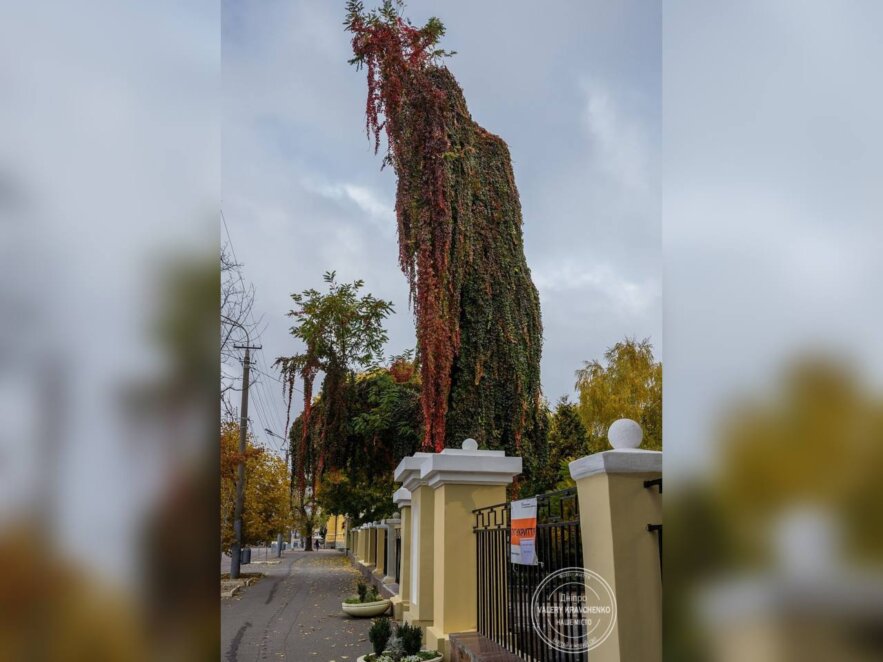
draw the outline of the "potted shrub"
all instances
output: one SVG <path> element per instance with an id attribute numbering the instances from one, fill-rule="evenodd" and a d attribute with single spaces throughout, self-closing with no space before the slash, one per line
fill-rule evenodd
<path id="1" fill-rule="evenodd" d="M 375 617 L 383 614 L 391 607 L 391 601 L 388 599 L 381 598 L 375 586 L 370 587 L 364 582 L 360 580 L 357 586 L 358 595 L 346 599 L 342 604 L 342 608 L 345 613 L 354 617 Z"/>
<path id="2" fill-rule="evenodd" d="M 398 625 L 394 634 L 389 631 L 389 619 L 378 619 L 372 626 L 369 636 L 375 652 L 359 657 L 357 662 L 441 662 L 443 658 L 441 652 L 421 650 L 422 638 L 422 631 L 420 627 L 407 624 Z M 386 620 L 385 624 L 378 625 L 379 620 Z M 381 643 L 385 644 L 385 648 L 381 647 Z"/>
<path id="3" fill-rule="evenodd" d="M 386 649 L 392 634 L 392 628 L 390 619 L 384 616 L 375 620 L 369 630 L 368 637 L 372 645 L 375 658 L 381 656 Z"/>

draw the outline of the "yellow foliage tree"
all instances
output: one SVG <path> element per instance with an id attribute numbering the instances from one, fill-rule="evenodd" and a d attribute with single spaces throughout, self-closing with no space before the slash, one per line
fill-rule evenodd
<path id="1" fill-rule="evenodd" d="M 662 364 L 654 359 L 652 346 L 648 338 L 639 342 L 627 338 L 607 350 L 604 357 L 607 365 L 596 360 L 585 362 L 584 367 L 576 372 L 576 388 L 579 393 L 579 414 L 589 438 L 589 452 L 596 452 L 608 449 L 606 434 L 611 423 L 620 418 L 629 418 L 638 422 L 643 429 L 644 435 L 641 448 L 661 451 L 662 445 Z"/>
<path id="2" fill-rule="evenodd" d="M 255 445 L 253 438 L 249 434 L 244 457 L 239 453 L 239 426 L 234 422 L 226 422 L 221 426 L 220 449 L 221 491 L 220 495 L 221 541 L 222 551 L 229 551 L 234 539 L 233 519 L 235 502 L 237 466 L 241 459 L 245 460 L 246 468 L 245 496 L 243 510 L 243 545 L 265 544 L 275 539 L 279 533 L 284 533 L 293 525 L 287 466 L 283 459 Z"/>

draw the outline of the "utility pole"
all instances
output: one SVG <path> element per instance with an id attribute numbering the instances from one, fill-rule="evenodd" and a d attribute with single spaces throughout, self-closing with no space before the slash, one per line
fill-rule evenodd
<path id="1" fill-rule="evenodd" d="M 245 345 L 234 345 L 234 349 L 244 349 L 241 409 L 240 432 L 239 450 L 240 458 L 238 465 L 236 488 L 236 497 L 234 513 L 234 541 L 231 553 L 231 570 L 230 575 L 231 579 L 238 579 L 240 575 L 240 568 L 242 541 L 242 515 L 244 499 L 245 467 L 245 456 L 247 444 L 248 404 L 250 362 L 250 349 L 261 349 L 261 346 L 253 346 L 247 341 Z"/>

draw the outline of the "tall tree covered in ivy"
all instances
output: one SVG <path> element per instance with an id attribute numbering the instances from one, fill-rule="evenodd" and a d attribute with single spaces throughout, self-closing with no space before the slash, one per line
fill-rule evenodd
<path id="1" fill-rule="evenodd" d="M 446 29 L 436 17 L 417 28 L 401 15 L 402 3 L 386 0 L 376 11 L 366 11 L 359 0 L 349 0 L 346 27 L 352 33 L 353 63 L 368 70 L 367 129 L 378 151 L 383 133 L 389 146 L 383 163 L 392 165 L 398 177 L 396 203 L 400 265 L 409 282 L 416 323 L 422 382 L 421 404 L 425 423 L 424 448 L 438 451 L 472 436 L 485 446 L 519 452 L 523 437 L 542 435 L 540 373 L 542 331 L 538 293 L 532 281 L 523 250 L 522 215 L 508 148 L 504 140 L 480 127 L 471 117 L 462 92 L 451 72 L 439 63 L 448 53 L 437 46 Z"/>

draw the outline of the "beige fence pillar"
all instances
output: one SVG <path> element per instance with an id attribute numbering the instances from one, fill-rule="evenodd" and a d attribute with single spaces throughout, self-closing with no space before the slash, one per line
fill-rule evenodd
<path id="1" fill-rule="evenodd" d="M 373 522 L 369 524 L 368 533 L 367 565 L 373 570 L 376 565 L 377 537 L 377 522 Z"/>
<path id="2" fill-rule="evenodd" d="M 401 488 L 393 494 L 393 501 L 399 507 L 401 524 L 400 529 L 401 546 L 399 558 L 399 593 L 393 600 L 394 617 L 398 620 L 402 620 L 405 612 L 410 609 L 411 559 L 411 494 L 406 488 Z"/>
<path id="3" fill-rule="evenodd" d="M 382 581 L 384 574 L 383 570 L 384 560 L 386 556 L 387 529 L 383 521 L 375 523 L 374 533 L 375 537 L 375 560 L 374 558 L 375 567 L 372 573 L 375 577 Z"/>
<path id="4" fill-rule="evenodd" d="M 352 521 L 350 517 L 346 517 L 344 521 L 343 529 L 343 548 L 345 552 L 351 552 L 351 535 Z"/>
<path id="5" fill-rule="evenodd" d="M 369 563 L 369 537 L 370 531 L 367 524 L 362 527 L 360 534 L 362 538 L 361 543 L 361 549 L 360 562 L 366 567 Z"/>
<path id="6" fill-rule="evenodd" d="M 394 477 L 411 495 L 411 515 L 409 561 L 409 607 L 404 613 L 404 620 L 409 623 L 418 625 L 424 628 L 432 624 L 433 612 L 433 567 L 435 548 L 433 543 L 434 527 L 434 502 L 432 490 L 424 484 L 420 477 L 420 468 L 427 457 L 433 454 L 416 452 L 413 456 L 404 458 L 395 470 Z"/>
<path id="7" fill-rule="evenodd" d="M 394 584 L 396 571 L 396 532 L 401 523 L 399 518 L 389 518 L 382 521 L 385 528 L 385 552 L 386 556 L 385 573 L 381 579 L 382 583 L 387 584 Z"/>
<path id="8" fill-rule="evenodd" d="M 416 577 L 412 607 L 417 607 L 422 618 L 427 597 L 424 592 L 427 583 L 432 586 L 431 622 L 426 623 L 425 638 L 427 648 L 441 650 L 449 660 L 448 639 L 451 633 L 476 630 L 477 624 L 477 565 L 473 510 L 506 501 L 506 487 L 522 469 L 521 457 L 506 457 L 504 451 L 479 451 L 475 440 L 465 440 L 462 449 L 446 449 L 437 454 L 426 454 L 411 466 L 419 465 L 419 478 L 409 473 L 410 483 L 405 483 L 412 493 L 412 516 L 415 535 L 420 521 L 420 534 L 413 537 L 412 562 L 424 564 L 425 542 L 431 538 L 433 551 L 430 577 L 422 573 L 411 573 Z M 426 525 L 425 510 L 432 509 L 431 536 L 423 530 Z"/>
<path id="9" fill-rule="evenodd" d="M 617 438 L 611 425 L 611 439 L 614 449 L 583 457 L 569 464 L 570 473 L 577 485 L 580 513 L 584 566 L 602 577 L 612 588 L 616 598 L 617 619 L 610 636 L 589 653 L 592 662 L 658 662 L 662 660 L 661 570 L 658 538 L 655 532 L 648 530 L 648 525 L 662 523 L 661 484 L 645 486 L 646 482 L 662 478 L 662 452 L 637 450 L 640 439 L 640 428 L 630 436 Z"/>

